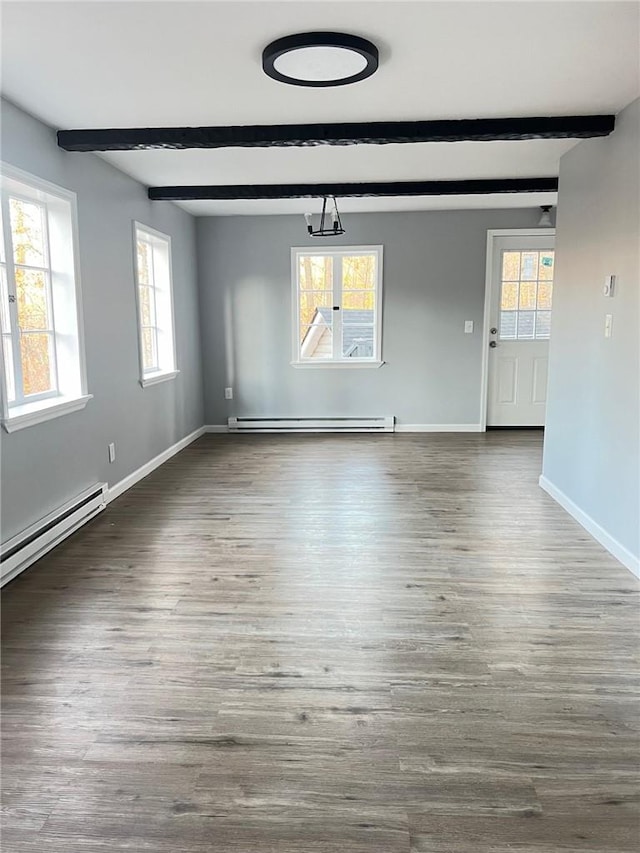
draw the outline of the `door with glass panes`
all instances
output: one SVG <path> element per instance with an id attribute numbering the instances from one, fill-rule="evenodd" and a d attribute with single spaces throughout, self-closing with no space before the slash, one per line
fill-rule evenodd
<path id="1" fill-rule="evenodd" d="M 544 426 L 547 391 L 548 355 L 553 295 L 554 261 L 554 235 L 542 233 L 534 236 L 508 236 L 496 237 L 494 242 L 489 341 L 487 426 L 517 427 L 530 426 L 535 427 Z"/>

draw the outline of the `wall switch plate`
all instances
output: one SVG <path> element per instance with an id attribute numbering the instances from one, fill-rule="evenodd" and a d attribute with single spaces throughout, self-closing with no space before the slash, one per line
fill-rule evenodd
<path id="1" fill-rule="evenodd" d="M 474 322 L 471 320 L 466 320 L 464 324 L 464 332 L 465 334 L 469 334 L 473 333 L 474 326 Z"/>
<path id="2" fill-rule="evenodd" d="M 606 297 L 613 297 L 615 293 L 615 287 L 616 275 L 609 275 L 605 278 L 605 282 L 603 288 L 603 295 Z"/>
<path id="3" fill-rule="evenodd" d="M 233 399 L 233 391 L 232 387 L 226 387 L 224 390 L 225 399 L 229 400 Z"/>
<path id="4" fill-rule="evenodd" d="M 606 314 L 605 319 L 605 330 L 604 332 L 605 338 L 611 338 L 612 334 L 612 319 L 613 319 L 611 314 Z"/>
<path id="5" fill-rule="evenodd" d="M 115 443 L 110 443 L 108 446 L 108 451 L 109 463 L 113 463 L 115 460 L 116 456 L 115 447 Z"/>

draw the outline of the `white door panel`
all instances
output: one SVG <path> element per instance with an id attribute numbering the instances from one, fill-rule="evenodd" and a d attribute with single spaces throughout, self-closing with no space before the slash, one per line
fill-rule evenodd
<path id="1" fill-rule="evenodd" d="M 497 236 L 494 243 L 494 263 L 491 294 L 487 426 L 543 426 L 545 417 L 548 362 L 548 343 L 552 302 L 554 258 L 554 237 L 541 231 L 540 236 Z"/>

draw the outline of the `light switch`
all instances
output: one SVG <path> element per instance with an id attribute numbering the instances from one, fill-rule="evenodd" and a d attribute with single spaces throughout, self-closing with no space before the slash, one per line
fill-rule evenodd
<path id="1" fill-rule="evenodd" d="M 608 313 L 605 317 L 605 330 L 604 332 L 605 338 L 611 338 L 612 334 L 612 315 Z"/>
<path id="2" fill-rule="evenodd" d="M 474 322 L 471 320 L 466 320 L 464 324 L 464 332 L 465 334 L 469 334 L 473 333 L 474 326 Z"/>
<path id="3" fill-rule="evenodd" d="M 605 282 L 603 288 L 603 295 L 607 297 L 613 297 L 615 293 L 615 287 L 616 275 L 609 275 L 605 278 Z"/>

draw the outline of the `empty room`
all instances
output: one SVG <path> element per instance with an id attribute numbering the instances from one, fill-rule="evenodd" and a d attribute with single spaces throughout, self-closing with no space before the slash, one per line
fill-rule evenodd
<path id="1" fill-rule="evenodd" d="M 638 853 L 640 835 L 640 2 L 200 0 L 4 0 L 1 4 L 0 501 L 2 608 L 2 852 L 12 853 Z"/>

